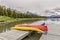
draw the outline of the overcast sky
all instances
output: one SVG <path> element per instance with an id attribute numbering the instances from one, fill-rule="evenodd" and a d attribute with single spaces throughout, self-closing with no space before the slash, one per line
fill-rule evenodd
<path id="1" fill-rule="evenodd" d="M 32 12 L 35 12 L 40 15 L 47 15 L 47 14 L 43 12 L 48 9 L 52 9 L 58 7 L 60 7 L 60 0 L 0 0 L 0 5 L 4 5 L 11 8 L 15 8 L 15 9 L 24 11 L 28 10 Z"/>

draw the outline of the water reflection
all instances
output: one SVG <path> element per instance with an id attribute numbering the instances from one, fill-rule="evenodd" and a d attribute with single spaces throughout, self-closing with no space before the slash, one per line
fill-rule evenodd
<path id="1" fill-rule="evenodd" d="M 44 22 L 47 22 L 47 24 L 60 24 L 60 18 L 51 18 L 49 19 L 48 19 Z"/>
<path id="2" fill-rule="evenodd" d="M 48 25 L 56 24 L 60 24 L 60 18 L 48 18 L 47 20 L 43 20 L 32 23 L 33 24 L 41 24 L 45 22 L 47 26 Z"/>
<path id="3" fill-rule="evenodd" d="M 60 18 L 50 18 L 47 20 L 56 21 L 60 21 Z"/>
<path id="4" fill-rule="evenodd" d="M 31 23 L 36 21 L 38 20 L 32 21 L 28 20 L 26 21 L 18 21 L 10 23 L 4 24 L 0 24 L 0 33 L 9 31 L 11 27 L 12 27 L 17 24 L 21 24 L 28 23 L 26 24 Z"/>
<path id="5" fill-rule="evenodd" d="M 48 25 L 56 24 L 60 24 L 60 18 L 49 18 L 46 20 L 44 19 L 39 21 L 35 20 L 36 21 L 18 21 L 7 24 L 3 24 L 3 25 L 0 24 L 1 25 L 0 28 L 0 33 L 4 32 L 9 31 L 11 27 L 17 24 L 22 24 L 26 23 L 29 24 L 27 23 L 36 24 L 41 24 L 45 22 L 47 26 Z"/>

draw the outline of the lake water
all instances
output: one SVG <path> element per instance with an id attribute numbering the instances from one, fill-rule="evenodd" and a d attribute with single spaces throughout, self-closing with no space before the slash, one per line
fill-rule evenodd
<path id="1" fill-rule="evenodd" d="M 48 27 L 48 34 L 56 35 L 60 35 L 60 30 L 59 32 L 60 28 L 60 18 L 54 18 L 50 19 L 44 20 L 34 22 L 31 24 L 41 24 L 45 22 Z M 41 33 L 40 35 L 36 33 L 37 34 L 35 34 L 28 38 L 28 37 L 23 40 L 30 40 L 31 39 L 32 40 L 33 37 L 33 40 L 39 40 L 41 36 Z"/>
<path id="2" fill-rule="evenodd" d="M 32 21 L 29 20 L 25 21 L 18 21 L 10 23 L 3 24 L 5 23 L 1 24 L 0 22 L 0 33 L 10 31 L 12 29 L 10 28 L 14 26 L 14 25 L 27 23 L 27 24 L 30 23 L 37 21 L 38 20 Z"/>
<path id="3" fill-rule="evenodd" d="M 60 27 L 59 27 L 59 30 L 57 30 L 56 28 L 57 28 L 56 26 L 60 26 L 60 18 L 50 18 L 46 20 L 39 20 L 39 21 L 23 21 L 23 22 L 14 22 L 12 24 L 10 23 L 4 26 L 3 26 L 2 27 L 0 26 L 0 33 L 4 32 L 9 31 L 12 26 L 14 26 L 15 24 L 25 24 L 26 22 L 27 24 L 29 23 L 29 24 L 41 24 L 45 22 L 46 25 L 49 27 L 50 30 L 49 31 L 50 34 L 52 32 L 53 34 L 60 34 L 59 31 L 60 30 Z M 33 34 L 33 33 L 31 37 L 27 37 L 24 39 L 23 40 L 29 40 L 33 38 L 33 40 L 38 40 L 40 38 L 40 35 L 36 33 Z M 52 25 L 53 25 L 53 28 Z M 52 30 L 51 27 L 52 27 Z M 55 29 L 54 28 L 55 27 Z M 55 26 L 54 26 L 55 25 Z M 55 29 L 56 29 L 56 30 Z M 54 31 L 54 32 L 53 32 Z M 56 31 L 56 32 L 55 31 Z"/>
<path id="4" fill-rule="evenodd" d="M 37 21 L 28 21 L 16 22 L 11 23 L 1 26 L 0 27 L 0 33 L 3 32 L 9 31 L 11 27 L 15 25 L 16 24 L 21 24 L 25 23 L 29 24 L 27 23 L 34 24 L 41 24 L 45 22 L 47 24 L 45 25 L 50 25 L 55 24 L 56 25 L 60 24 L 60 18 L 48 18 L 47 20 L 43 20 Z"/>

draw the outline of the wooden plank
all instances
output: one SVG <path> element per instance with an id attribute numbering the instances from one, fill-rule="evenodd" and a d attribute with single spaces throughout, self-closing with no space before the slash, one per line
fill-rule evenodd
<path id="1" fill-rule="evenodd" d="M 42 35 L 42 37 L 38 40 L 60 40 L 60 36 L 58 35 L 48 34 L 46 35 Z"/>
<path id="2" fill-rule="evenodd" d="M 21 40 L 22 39 L 26 36 L 32 32 L 28 31 L 22 31 L 16 30 L 13 30 L 3 33 L 0 34 L 0 40 Z"/>

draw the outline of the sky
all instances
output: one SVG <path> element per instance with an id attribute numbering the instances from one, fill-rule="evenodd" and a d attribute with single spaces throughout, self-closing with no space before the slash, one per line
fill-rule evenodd
<path id="1" fill-rule="evenodd" d="M 7 7 L 15 9 L 23 12 L 23 11 L 26 12 L 24 11 L 29 11 L 39 15 L 52 15 L 44 12 L 45 10 L 49 10 L 53 9 L 57 7 L 60 7 L 60 0 L 0 0 L 0 5 L 5 5 Z M 59 14 L 59 13 L 58 12 L 58 14 Z"/>

